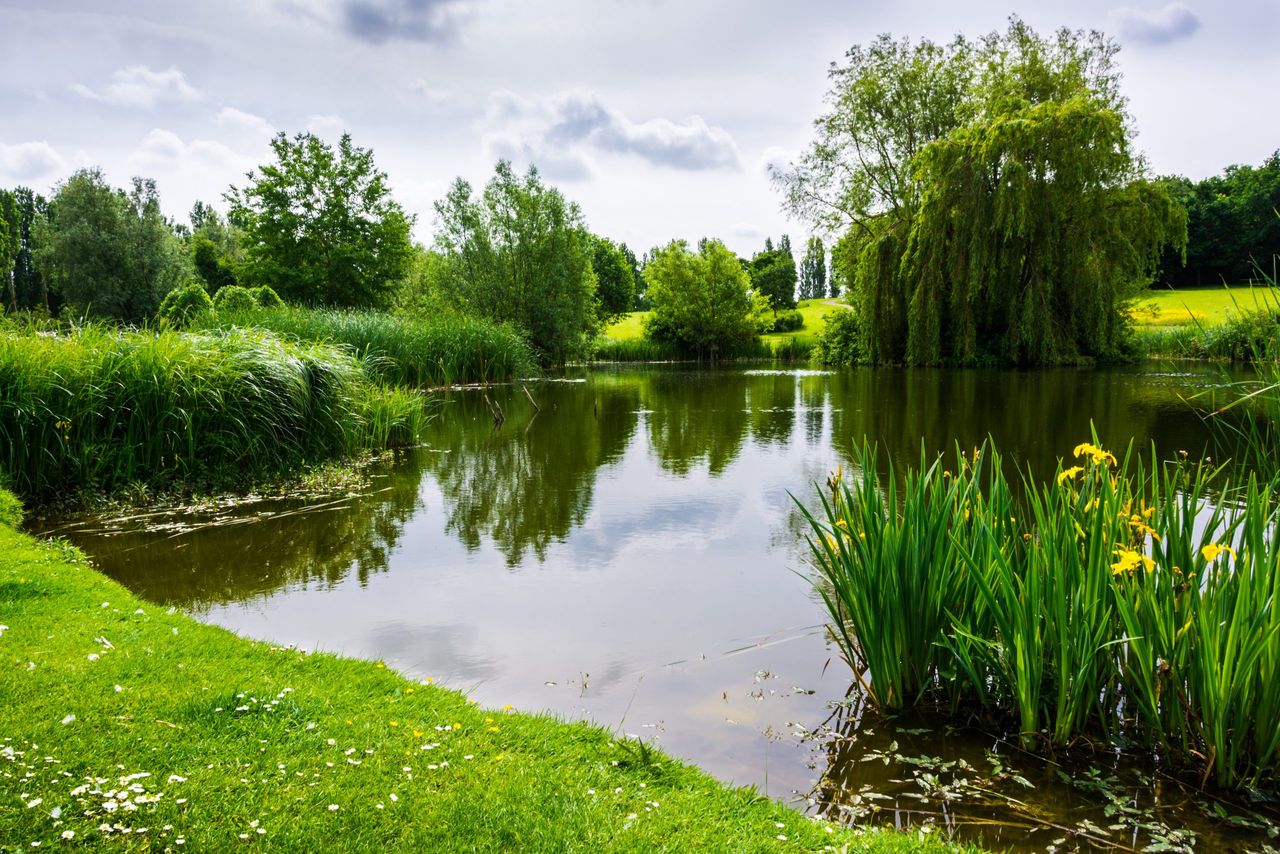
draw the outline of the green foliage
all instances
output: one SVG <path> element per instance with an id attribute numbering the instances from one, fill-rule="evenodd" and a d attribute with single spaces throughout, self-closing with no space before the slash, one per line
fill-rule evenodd
<path id="1" fill-rule="evenodd" d="M 261 308 L 272 309 L 284 307 L 284 302 L 274 289 L 265 285 L 249 289 L 256 305 Z"/>
<path id="2" fill-rule="evenodd" d="M 49 218 L 38 218 L 34 224 L 35 260 L 39 273 L 77 314 L 112 318 L 138 324 L 154 315 L 163 297 L 191 274 L 180 243 L 162 214 L 154 181 L 135 178 L 130 191 L 112 189 L 97 169 L 82 169 L 58 187 L 49 205 Z"/>
<path id="3" fill-rule="evenodd" d="M 11 492 L 0 485 L 0 526 L 7 526 L 17 530 L 22 524 L 24 513 L 21 501 Z"/>
<path id="4" fill-rule="evenodd" d="M 28 188 L 19 187 L 13 193 L 19 216 L 18 238 L 19 243 L 13 269 L 12 296 L 16 301 L 19 310 L 39 310 L 48 316 L 56 311 L 61 305 L 58 295 L 49 293 L 46 279 L 40 274 L 35 264 L 34 244 L 39 222 L 48 222 L 48 201 Z"/>
<path id="5" fill-rule="evenodd" d="M 567 201 L 558 190 L 544 185 L 533 167 L 522 177 L 516 175 L 507 161 L 498 162 L 493 177 L 477 200 L 467 182 L 457 179 L 445 199 L 435 204 L 440 226 L 436 245 L 447 261 L 439 282 L 445 300 L 459 311 L 509 323 L 525 331 L 542 364 L 555 366 L 585 355 L 596 330 L 596 278 L 591 265 L 591 240 L 576 204 Z"/>
<path id="6" fill-rule="evenodd" d="M 800 311 L 794 310 L 780 311 L 773 320 L 771 332 L 791 332 L 803 328 L 804 324 L 804 318 Z"/>
<path id="7" fill-rule="evenodd" d="M 632 275 L 634 285 L 633 289 L 634 293 L 633 303 L 629 311 L 647 311 L 650 307 L 646 294 L 647 284 L 644 278 L 641 266 L 633 251 L 624 243 L 620 245 L 620 250 L 625 258 Z"/>
<path id="8" fill-rule="evenodd" d="M 375 311 L 281 307 L 234 314 L 222 313 L 208 322 L 216 329 L 240 324 L 267 329 L 279 335 L 305 342 L 322 342 L 338 346 L 356 355 L 375 378 L 393 385 L 422 388 L 481 382 L 501 382 L 533 374 L 536 367 L 532 352 L 520 334 L 510 326 L 481 318 L 445 313 L 424 317 L 397 316 Z"/>
<path id="9" fill-rule="evenodd" d="M 214 310 L 214 302 L 202 285 L 192 282 L 169 292 L 161 302 L 157 314 L 159 318 L 179 327 L 185 326 L 205 315 L 210 315 Z"/>
<path id="10" fill-rule="evenodd" d="M 800 299 L 820 299 L 827 296 L 827 280 L 826 251 L 822 239 L 816 235 L 809 238 L 805 255 L 801 263 L 799 285 Z"/>
<path id="11" fill-rule="evenodd" d="M 216 293 L 222 288 L 236 285 L 237 279 L 231 263 L 207 234 L 198 231 L 192 237 L 191 247 L 193 266 L 209 291 Z"/>
<path id="12" fill-rule="evenodd" d="M 136 483 L 159 485 L 228 474 L 242 481 L 253 474 L 271 474 L 304 463 L 411 440 L 424 422 L 422 402 L 415 394 L 385 389 L 371 381 L 360 361 L 327 345 L 287 342 L 262 329 L 234 329 L 219 333 L 125 332 L 90 325 L 55 337 L 33 329 L 0 332 L 0 469 L 18 493 L 41 501 L 80 489 L 112 491 Z"/>
<path id="13" fill-rule="evenodd" d="M 1115 44 L 1099 34 L 1064 30 L 1044 39 L 1015 17 L 1005 33 L 993 33 L 974 46 L 960 39 L 944 49 L 925 41 L 914 47 L 883 37 L 866 50 L 854 48 L 845 67 L 832 68 L 831 111 L 818 120 L 818 139 L 796 168 L 778 176 L 792 210 L 825 227 L 848 229 L 833 255 L 837 275 L 850 289 L 862 328 L 860 350 L 872 362 L 1045 364 L 1114 357 L 1122 344 L 1125 303 L 1150 281 L 1167 245 L 1180 251 L 1185 235 L 1184 213 L 1163 184 L 1147 181 L 1132 145 L 1132 129 L 1119 88 Z"/>
<path id="14" fill-rule="evenodd" d="M 1217 471 L 1202 465 L 1113 457 L 1094 442 L 1075 448 L 1076 463 L 1043 483 L 1025 477 L 1016 498 L 993 447 L 957 454 L 951 469 L 922 458 L 919 470 L 881 475 L 878 454 L 864 446 L 856 457 L 852 483 L 834 474 L 818 514 L 809 516 L 812 550 L 833 637 L 870 700 L 885 710 L 935 702 L 1012 720 L 1028 746 L 1041 738 L 1058 747 L 1083 739 L 1143 744 L 1174 768 L 1192 769 L 1224 786 L 1246 787 L 1280 769 L 1280 650 L 1280 546 L 1272 536 L 1280 511 L 1274 488 L 1250 478 L 1237 500 Z"/>
<path id="15" fill-rule="evenodd" d="M 5 294 L 4 309 L 15 312 L 18 310 L 17 297 L 13 275 L 17 258 L 21 245 L 21 214 L 15 194 L 0 188 L 0 286 Z"/>
<path id="16" fill-rule="evenodd" d="M 853 311 L 838 309 L 827 314 L 814 351 L 814 358 L 817 364 L 828 367 L 845 367 L 859 363 L 862 359 L 859 343 L 860 339 L 860 326 L 857 316 Z"/>
<path id="17" fill-rule="evenodd" d="M 606 238 L 592 235 L 591 240 L 591 264 L 597 279 L 597 320 L 602 326 L 607 325 L 631 310 L 635 299 L 635 279 L 633 270 L 634 256 L 629 260 L 617 245 Z"/>
<path id="18" fill-rule="evenodd" d="M 703 241 L 697 253 L 691 252 L 685 241 L 674 241 L 666 247 L 656 251 L 643 269 L 653 310 L 646 323 L 646 336 L 653 340 L 668 343 L 701 357 L 707 354 L 713 361 L 755 343 L 758 330 L 748 276 L 733 253 L 718 241 Z"/>
<path id="19" fill-rule="evenodd" d="M 798 278 L 794 260 L 789 250 L 775 249 L 757 253 L 752 259 L 749 266 L 750 280 L 752 289 L 768 298 L 772 309 L 776 311 L 789 308 L 794 309 L 796 305 L 796 286 Z"/>
<path id="20" fill-rule="evenodd" d="M 386 175 L 375 167 L 372 151 L 354 146 L 349 134 L 342 134 L 336 150 L 312 134 L 298 134 L 292 141 L 282 132 L 271 141 L 276 160 L 249 174 L 250 184 L 243 189 L 232 187 L 226 195 L 232 223 L 242 229 L 248 283 L 270 284 L 287 302 L 352 307 L 389 305 L 395 288 L 408 270 L 413 252 L 410 234 L 413 221 L 391 197 Z"/>
<path id="21" fill-rule="evenodd" d="M 246 288 L 236 285 L 229 285 L 220 289 L 213 297 L 214 308 L 219 312 L 232 313 L 249 312 L 258 307 L 258 303 L 253 292 Z"/>
<path id="22" fill-rule="evenodd" d="M 1276 213 L 1280 208 L 1280 151 L 1276 151 L 1261 166 L 1235 165 L 1227 167 L 1223 173 L 1194 182 L 1182 177 L 1165 178 L 1165 184 L 1173 196 L 1186 207 L 1188 216 L 1185 260 L 1178 252 L 1166 252 L 1157 281 L 1177 287 L 1241 282 L 1274 276 L 1280 253 L 1280 219 Z"/>

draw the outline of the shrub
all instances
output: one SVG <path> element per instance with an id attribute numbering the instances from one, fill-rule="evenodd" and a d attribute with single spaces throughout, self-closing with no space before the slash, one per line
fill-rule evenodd
<path id="1" fill-rule="evenodd" d="M 17 528 L 21 525 L 23 518 L 23 509 L 20 500 L 2 486 L 0 486 L 0 525 Z"/>
<path id="2" fill-rule="evenodd" d="M 853 365 L 860 361 L 862 353 L 859 344 L 859 325 L 854 310 L 840 309 L 829 313 L 825 317 L 825 326 L 819 337 L 813 352 L 813 360 L 822 366 L 837 367 Z"/>
<path id="3" fill-rule="evenodd" d="M 213 298 L 214 307 L 218 312 L 233 313 L 249 312 L 258 307 L 258 302 L 253 292 L 246 288 L 238 285 L 232 285 L 220 288 Z"/>
<path id="4" fill-rule="evenodd" d="M 796 310 L 786 310 L 778 313 L 774 321 L 772 331 L 778 333 L 795 331 L 804 327 L 804 318 L 800 311 Z"/>
<path id="5" fill-rule="evenodd" d="M 197 283 L 189 283 L 169 292 L 162 301 L 158 310 L 158 317 L 177 327 L 185 326 L 203 316 L 212 314 L 215 305 L 204 287 Z"/>
<path id="6" fill-rule="evenodd" d="M 250 291 L 258 307 L 270 309 L 284 307 L 284 302 L 274 289 L 264 285 L 250 289 Z"/>

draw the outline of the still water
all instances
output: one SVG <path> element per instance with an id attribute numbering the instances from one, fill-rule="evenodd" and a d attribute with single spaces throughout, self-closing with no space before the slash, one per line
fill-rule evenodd
<path id="1" fill-rule="evenodd" d="M 1107 795 L 1066 783 L 1059 767 L 1020 759 L 995 737 L 906 723 L 870 722 L 846 705 L 849 672 L 824 639 L 822 606 L 808 582 L 804 531 L 790 496 L 807 499 L 865 436 L 902 463 L 992 436 L 1014 461 L 1045 473 L 1094 427 L 1107 448 L 1152 441 L 1163 455 L 1205 447 L 1205 429 L 1184 398 L 1222 381 L 1217 372 L 1188 368 L 1041 372 L 866 370 L 833 373 L 736 369 L 643 368 L 592 371 L 563 380 L 518 386 L 441 395 L 428 443 L 375 468 L 369 486 L 356 494 L 240 503 L 202 512 L 49 520 L 42 526 L 84 547 L 101 569 L 147 599 L 179 608 L 248 636 L 387 662 L 404 673 L 464 691 L 481 702 L 586 719 L 665 748 L 722 778 L 833 816 L 903 824 L 925 820 L 998 845 L 1042 849 L 1065 837 L 1069 846 L 1089 843 L 1079 817 L 1101 824 Z M 1156 831 L 1190 827 L 1220 848 L 1264 836 L 1234 834 L 1192 812 L 1158 816 Z M 954 793 L 968 766 L 981 767 L 989 794 Z M 1117 786 L 1137 786 L 1134 804 L 1161 800 L 1142 778 L 1120 777 Z M 1127 848 L 1151 829 L 1108 832 Z M 497 428 L 486 395 L 506 416 Z"/>

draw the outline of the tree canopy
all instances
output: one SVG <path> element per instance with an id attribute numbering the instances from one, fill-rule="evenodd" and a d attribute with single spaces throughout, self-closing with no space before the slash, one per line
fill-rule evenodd
<path id="1" fill-rule="evenodd" d="M 1187 210 L 1188 220 L 1185 265 L 1177 252 L 1166 252 L 1157 282 L 1164 285 L 1181 286 L 1232 284 L 1259 278 L 1259 270 L 1269 276 L 1274 275 L 1280 247 L 1280 152 L 1276 151 L 1261 166 L 1231 165 L 1220 174 L 1195 182 L 1179 177 L 1166 178 L 1166 185 Z"/>
<path id="2" fill-rule="evenodd" d="M 1132 144 L 1133 131 L 1119 87 L 1115 44 L 1099 33 L 1062 30 L 1045 39 L 1015 17 L 1005 32 L 990 34 L 974 45 L 959 38 L 947 47 L 882 38 L 867 49 L 853 48 L 844 66 L 832 66 L 829 112 L 818 118 L 816 142 L 791 170 L 775 174 L 791 209 L 825 230 L 847 232 L 836 248 L 837 266 L 850 285 L 861 328 L 860 352 L 873 361 L 921 364 L 990 362 L 1041 364 L 1111 356 L 1120 344 L 1125 302 L 1151 279 L 1166 244 L 1180 250 L 1185 238 L 1185 216 L 1162 184 L 1148 180 Z"/>
<path id="3" fill-rule="evenodd" d="M 758 334 L 757 308 L 750 289 L 750 279 L 736 256 L 719 241 L 703 240 L 696 252 L 691 251 L 687 243 L 679 240 L 653 252 L 643 269 L 652 313 L 646 322 L 646 335 L 652 339 L 672 343 L 690 352 L 716 359 L 754 340 Z"/>
<path id="4" fill-rule="evenodd" d="M 513 324 L 525 332 L 543 364 L 558 365 L 584 354 L 598 327 L 596 308 L 596 276 L 592 268 L 592 241 L 577 205 L 568 201 L 557 189 L 543 184 L 535 167 L 519 177 L 507 161 L 498 161 L 494 175 L 477 199 L 469 183 L 458 178 L 445 198 L 435 204 L 438 222 L 437 248 L 446 261 L 438 282 L 445 299 L 458 309 Z"/>
<path id="5" fill-rule="evenodd" d="M 591 263 L 597 279 L 598 319 L 601 325 L 606 325 L 631 310 L 635 297 L 635 281 L 633 270 L 634 256 L 629 260 L 620 247 L 606 238 L 593 235 Z"/>
<path id="6" fill-rule="evenodd" d="M 820 299 L 827 296 L 826 250 L 821 237 L 814 235 L 808 239 L 805 254 L 800 266 L 800 281 L 799 290 L 801 299 Z"/>
<path id="7" fill-rule="evenodd" d="M 289 302 L 356 307 L 388 305 L 401 278 L 407 273 L 414 251 L 410 237 L 413 220 L 391 196 L 386 174 L 375 168 L 372 151 L 355 146 L 349 134 L 343 134 L 335 149 L 318 137 L 306 132 L 291 139 L 281 132 L 271 142 L 276 161 L 249 173 L 246 188 L 231 187 L 225 196 L 230 206 L 229 220 L 243 231 L 243 252 L 250 263 L 244 266 L 253 284 L 269 285 Z"/>
<path id="8" fill-rule="evenodd" d="M 152 317 L 164 296 L 191 274 L 181 243 L 161 213 L 155 181 L 135 177 L 128 192 L 109 187 L 99 169 L 81 169 L 58 187 L 49 205 L 49 216 L 35 219 L 35 259 L 39 272 L 75 311 L 137 323 Z"/>
<path id="9" fill-rule="evenodd" d="M 795 262 L 791 254 L 788 239 L 785 248 L 769 249 L 756 254 L 749 263 L 749 272 L 751 285 L 754 290 L 767 298 L 773 311 L 796 307 L 796 286 L 798 278 Z"/>

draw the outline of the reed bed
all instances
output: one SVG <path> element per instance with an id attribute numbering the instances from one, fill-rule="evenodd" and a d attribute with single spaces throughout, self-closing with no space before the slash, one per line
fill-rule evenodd
<path id="1" fill-rule="evenodd" d="M 453 385 L 507 381 L 534 373 L 536 362 L 526 341 L 513 327 L 485 319 L 445 313 L 427 320 L 393 315 L 382 312 L 307 308 L 283 306 L 235 312 L 222 311 L 205 322 L 215 328 L 258 327 L 303 342 L 320 342 L 341 347 L 367 362 L 371 375 L 385 383 L 414 388 L 429 388 Z"/>
<path id="2" fill-rule="evenodd" d="M 925 704 L 972 712 L 1016 728 L 1026 746 L 1063 747 L 1081 742 L 1140 747 L 1173 771 L 1193 772 L 1226 788 L 1273 782 L 1280 763 L 1280 552 L 1275 539 L 1280 512 L 1275 487 L 1253 476 L 1233 485 L 1221 470 L 1184 459 L 1169 461 L 1129 453 L 1119 460 L 1094 442 L 1077 446 L 1074 459 L 1045 483 L 1024 474 L 1012 489 L 997 449 L 987 445 L 946 465 L 941 457 L 899 474 L 870 447 L 860 448 L 852 475 L 834 474 L 814 513 L 802 509 L 811 527 L 816 584 L 829 611 L 829 630 L 866 698 L 886 712 Z"/>
<path id="3" fill-rule="evenodd" d="M 230 475 L 241 481 L 256 474 L 272 474 L 306 462 L 412 443 L 425 424 L 424 402 L 417 392 L 384 388 L 369 377 L 362 362 L 330 346 L 289 342 L 265 330 L 241 329 L 195 333 L 173 331 L 126 331 L 94 326 L 61 332 L 13 326 L 0 329 L 0 471 L 16 491 L 39 501 L 64 496 L 78 490 L 114 491 L 131 484 L 160 485 Z"/>

